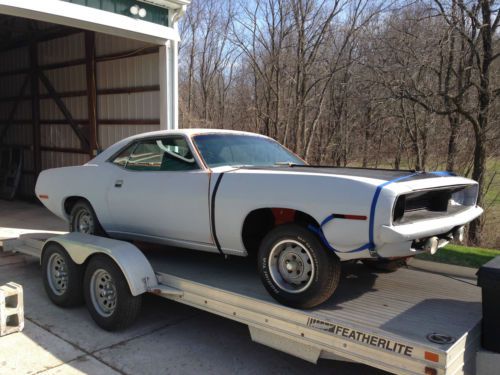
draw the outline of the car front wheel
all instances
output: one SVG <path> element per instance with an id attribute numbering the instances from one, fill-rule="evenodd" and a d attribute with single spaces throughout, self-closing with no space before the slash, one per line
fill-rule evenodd
<path id="1" fill-rule="evenodd" d="M 262 282 L 273 298 L 285 305 L 297 308 L 311 308 L 320 304 L 330 298 L 339 284 L 341 269 L 340 260 L 335 254 L 328 251 L 314 234 L 302 226 L 294 224 L 287 224 L 276 227 L 268 233 L 261 243 L 259 251 L 259 269 Z"/>

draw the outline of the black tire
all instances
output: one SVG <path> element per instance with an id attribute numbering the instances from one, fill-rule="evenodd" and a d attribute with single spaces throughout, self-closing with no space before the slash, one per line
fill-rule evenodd
<path id="1" fill-rule="evenodd" d="M 403 267 L 407 266 L 406 258 L 401 258 L 397 259 L 378 259 L 374 260 L 370 259 L 363 259 L 362 262 L 364 265 L 376 271 L 380 271 L 388 273 L 394 272 Z"/>
<path id="2" fill-rule="evenodd" d="M 142 300 L 142 296 L 133 296 L 130 291 L 128 284 L 122 272 L 112 259 L 103 255 L 95 255 L 89 262 L 85 271 L 84 280 L 84 295 L 87 308 L 94 321 L 102 328 L 109 331 L 121 330 L 130 326 L 136 319 L 140 312 Z M 114 294 L 116 297 L 113 303 L 113 309 L 106 313 L 99 304 L 96 292 L 91 292 L 94 285 L 100 286 L 94 283 L 98 280 L 103 281 L 99 277 L 103 271 L 108 274 L 114 287 Z M 104 291 L 104 287 L 99 288 Z"/>
<path id="3" fill-rule="evenodd" d="M 70 216 L 69 229 L 70 232 L 79 232 L 99 236 L 105 236 L 105 232 L 100 224 L 98 219 L 93 208 L 89 202 L 82 199 L 75 203 L 71 210 Z M 90 224 L 86 231 L 80 224 L 80 220 L 82 220 L 82 217 L 86 217 Z"/>
<path id="4" fill-rule="evenodd" d="M 268 233 L 261 243 L 258 254 L 259 270 L 262 282 L 269 293 L 279 302 L 285 305 L 297 308 L 311 308 L 324 302 L 330 298 L 336 289 L 340 281 L 341 267 L 339 258 L 324 247 L 317 236 L 302 226 L 294 224 L 284 224 L 275 228 Z M 307 269 L 310 276 L 305 280 L 300 281 L 300 278 L 305 278 Z M 291 276 L 288 267 L 289 263 L 293 263 Z M 298 277 L 290 283 L 285 278 L 293 278 Z M 287 246 L 276 256 L 282 246 Z M 305 258 L 310 266 L 306 266 Z M 294 254 L 298 254 L 294 261 Z M 289 257 L 291 262 L 286 263 Z"/>
<path id="5" fill-rule="evenodd" d="M 56 305 L 62 307 L 72 307 L 82 305 L 84 301 L 83 294 L 83 272 L 82 267 L 74 263 L 64 248 L 56 243 L 51 243 L 46 246 L 41 262 L 42 277 L 44 288 L 50 300 Z M 53 274 L 56 272 L 63 272 L 67 275 L 61 277 Z"/>

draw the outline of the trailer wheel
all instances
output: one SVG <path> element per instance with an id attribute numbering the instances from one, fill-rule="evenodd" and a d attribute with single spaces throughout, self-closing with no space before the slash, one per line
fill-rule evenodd
<path id="1" fill-rule="evenodd" d="M 91 205 L 88 201 L 82 199 L 76 202 L 76 204 L 72 207 L 70 215 L 70 232 L 77 232 L 94 235 L 101 236 L 106 235 L 100 224 L 94 210 Z"/>
<path id="2" fill-rule="evenodd" d="M 259 254 L 259 269 L 262 282 L 272 297 L 281 303 L 295 308 L 311 308 L 322 303 L 331 297 L 339 283 L 341 270 L 340 259 L 334 254 L 329 252 L 314 234 L 302 226 L 294 224 L 285 224 L 275 228 L 267 234 L 260 245 Z"/>
<path id="3" fill-rule="evenodd" d="M 84 293 L 86 304 L 90 314 L 96 323 L 102 328 L 109 331 L 119 330 L 129 327 L 135 320 L 140 312 L 142 296 L 133 296 L 130 291 L 128 284 L 122 272 L 113 260 L 106 256 L 96 255 L 90 261 L 85 271 L 84 282 Z"/>
<path id="4" fill-rule="evenodd" d="M 81 305 L 84 301 L 82 288 L 83 276 L 82 268 L 78 265 L 74 263 L 66 251 L 61 245 L 54 243 L 49 243 L 45 249 L 43 254 L 41 263 L 42 273 L 42 277 L 44 288 L 50 300 L 55 304 L 62 307 L 69 307 Z"/>
<path id="5" fill-rule="evenodd" d="M 375 260 L 369 259 L 363 259 L 362 262 L 364 265 L 374 270 L 379 271 L 390 273 L 394 272 L 403 267 L 406 266 L 406 258 L 401 258 L 399 259 L 391 259 L 393 260 L 385 259 L 379 259 Z"/>

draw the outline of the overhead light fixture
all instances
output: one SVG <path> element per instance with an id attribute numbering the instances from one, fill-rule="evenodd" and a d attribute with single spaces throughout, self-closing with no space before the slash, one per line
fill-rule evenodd
<path id="1" fill-rule="evenodd" d="M 147 12 L 145 8 L 141 8 L 138 4 L 131 6 L 129 10 L 132 16 L 143 18 L 145 18 L 147 14 Z"/>
<path id="2" fill-rule="evenodd" d="M 130 13 L 135 16 L 139 15 L 140 9 L 141 8 L 137 5 L 134 5 L 130 7 Z"/>

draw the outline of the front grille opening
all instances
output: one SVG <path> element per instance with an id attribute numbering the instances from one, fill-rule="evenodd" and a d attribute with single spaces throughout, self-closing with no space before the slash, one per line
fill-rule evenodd
<path id="1" fill-rule="evenodd" d="M 455 187 L 440 188 L 415 192 L 399 196 L 394 206 L 393 215 L 393 223 L 397 225 L 425 219 L 436 218 L 448 214 L 455 213 L 464 208 L 465 206 L 452 201 L 452 196 L 456 193 L 465 189 L 467 186 L 453 186 Z"/>
<path id="2" fill-rule="evenodd" d="M 419 210 L 438 211 L 446 211 L 448 206 L 449 199 L 451 198 L 452 192 L 448 190 L 441 191 L 430 191 L 408 194 L 405 199 L 405 211 L 407 212 Z"/>

